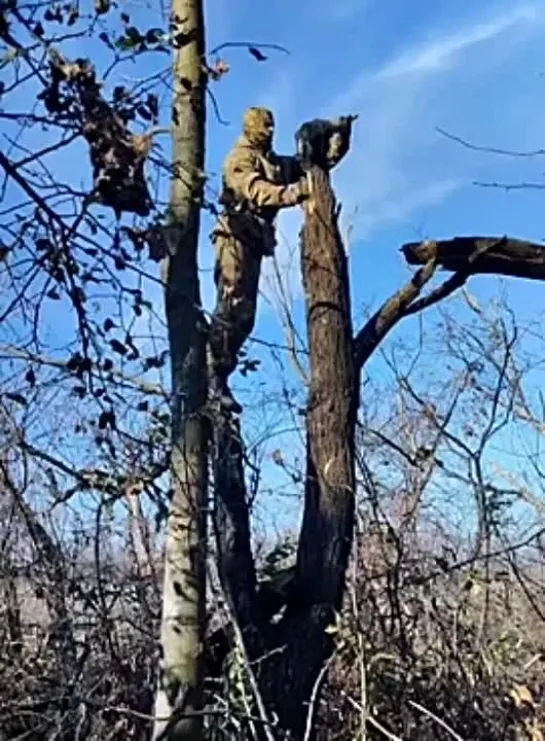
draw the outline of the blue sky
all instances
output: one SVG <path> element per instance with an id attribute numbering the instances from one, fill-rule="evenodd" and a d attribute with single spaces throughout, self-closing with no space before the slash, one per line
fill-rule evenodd
<path id="1" fill-rule="evenodd" d="M 334 180 L 345 212 L 345 226 L 352 225 L 350 245 L 353 274 L 369 300 L 369 287 L 378 299 L 397 287 L 407 274 L 396 250 L 402 242 L 423 237 L 482 232 L 507 233 L 539 239 L 544 235 L 539 220 L 541 193 L 529 192 L 517 193 L 475 188 L 473 181 L 523 182 L 540 180 L 540 160 L 518 160 L 465 150 L 435 131 L 439 126 L 474 143 L 516 150 L 532 150 L 544 145 L 540 101 L 545 83 L 542 73 L 542 44 L 545 27 L 545 4 L 518 3 L 422 2 L 410 4 L 417 11 L 407 12 L 407 2 L 346 1 L 331 14 L 328 3 L 265 2 L 259 13 L 250 11 L 250 3 L 229 4 L 227 31 L 216 17 L 217 2 L 208 3 L 209 36 L 273 41 L 289 48 L 291 55 L 272 54 L 269 61 L 258 66 L 236 53 L 228 53 L 233 69 L 217 89 L 223 115 L 233 124 L 224 128 L 214 124 L 209 141 L 209 166 L 215 171 L 236 132 L 242 109 L 249 103 L 265 103 L 274 109 L 277 120 L 277 149 L 291 152 L 293 131 L 303 119 L 317 115 L 336 115 L 348 112 L 359 112 L 351 154 L 335 174 Z M 281 219 L 280 232 L 289 243 L 294 243 L 301 215 L 294 211 Z M 373 278 L 366 288 L 363 278 L 372 272 Z"/>
<path id="2" fill-rule="evenodd" d="M 332 12 L 328 1 L 295 4 L 282 0 L 256 5 L 247 1 L 210 0 L 206 8 L 209 49 L 224 41 L 250 40 L 277 43 L 289 49 L 289 55 L 271 51 L 267 63 L 256 63 L 242 50 L 224 50 L 232 69 L 215 88 L 221 112 L 230 125 L 220 126 L 209 109 L 208 165 L 215 185 L 224 155 L 238 133 L 241 114 L 248 104 L 266 104 L 274 109 L 277 122 L 276 146 L 279 151 L 293 152 L 293 132 L 303 120 L 317 116 L 359 112 L 351 154 L 335 173 L 334 180 L 343 208 L 343 227 L 348 230 L 352 272 L 358 291 L 354 291 L 355 310 L 371 301 L 374 306 L 409 276 L 397 249 L 405 240 L 477 233 L 509 234 L 540 240 L 545 234 L 540 221 L 542 194 L 537 190 L 509 191 L 476 187 L 474 181 L 509 183 L 540 182 L 540 158 L 510 158 L 467 150 L 437 132 L 437 126 L 476 144 L 520 151 L 539 149 L 544 145 L 541 102 L 545 81 L 542 51 L 545 26 L 545 2 L 470 2 L 466 0 L 410 3 L 398 0 L 385 4 L 375 0 L 342 0 Z M 296 246 L 301 212 L 283 213 L 279 221 L 280 261 L 285 269 L 289 248 Z M 511 294 L 522 310 L 538 296 L 539 286 L 519 283 Z M 213 255 L 206 241 L 202 241 L 201 265 L 209 269 Z M 260 330 L 271 331 L 266 302 L 262 302 Z M 296 295 L 300 284 L 296 258 L 290 284 Z M 495 290 L 494 279 L 480 279 L 478 290 Z M 205 296 L 212 298 L 204 279 Z"/>
<path id="3" fill-rule="evenodd" d="M 282 0 L 256 4 L 248 0 L 209 0 L 206 4 L 208 49 L 225 42 L 248 41 L 280 44 L 290 53 L 270 51 L 266 62 L 258 63 L 243 49 L 227 49 L 221 52 L 232 68 L 213 88 L 225 125 L 218 122 L 210 105 L 208 109 L 207 165 L 211 192 L 217 191 L 222 161 L 239 132 L 242 113 L 248 105 L 263 104 L 274 109 L 277 122 L 276 147 L 279 152 L 293 152 L 293 132 L 302 121 L 320 115 L 359 114 L 350 154 L 334 173 L 334 183 L 343 207 L 343 222 L 355 285 L 354 307 L 380 302 L 410 275 L 397 250 L 404 241 L 476 233 L 508 234 L 540 240 L 545 234 L 541 224 L 542 194 L 538 189 L 508 191 L 474 186 L 474 181 L 509 183 L 541 182 L 541 157 L 510 158 L 467 150 L 437 132 L 438 126 L 475 144 L 526 152 L 544 146 L 541 100 L 545 86 L 545 66 L 542 53 L 545 28 L 545 2 L 490 0 L 478 4 L 465 0 L 410 3 L 394 0 L 385 5 L 377 0 L 338 0 L 334 11 L 326 0 L 296 4 Z M 279 217 L 279 261 L 284 272 L 290 251 L 296 247 L 301 211 L 297 208 Z M 145 55 L 135 63 L 126 63 L 110 84 L 134 80 L 168 64 L 165 55 Z M 120 2 L 119 9 L 130 13 L 132 21 L 141 27 L 166 24 L 156 3 Z M 212 222 L 205 216 L 200 253 L 205 304 L 213 303 L 211 272 L 213 253 L 207 237 Z M 80 40 L 63 48 L 69 56 L 90 54 L 102 71 L 111 59 L 108 49 L 94 40 Z M 85 168 L 74 169 L 74 149 L 55 155 L 55 167 L 61 178 L 80 184 L 90 180 Z M 522 309 L 537 298 L 540 286 L 517 281 L 511 293 Z M 7 105 L 19 110 L 28 106 L 29 88 L 10 96 Z M 289 284 L 297 297 L 300 284 L 296 257 Z M 494 278 L 474 280 L 474 290 L 494 289 Z M 262 300 L 260 328 L 269 331 L 267 302 Z M 169 98 L 163 94 L 163 122 L 168 125 Z M 105 22 L 121 31 L 116 12 Z M 35 145 L 38 133 L 34 128 L 26 143 Z M 162 137 L 165 152 L 169 142 Z"/>
<path id="4" fill-rule="evenodd" d="M 263 104 L 273 108 L 277 120 L 276 147 L 279 152 L 293 153 L 293 133 L 302 121 L 318 116 L 358 113 L 351 153 L 334 173 L 334 183 L 343 207 L 343 226 L 350 255 L 355 325 L 367 309 L 375 308 L 411 275 L 397 250 L 405 241 L 468 234 L 504 234 L 541 240 L 545 235 L 542 219 L 544 194 L 538 189 L 510 190 L 474 186 L 474 181 L 516 184 L 542 182 L 542 157 L 507 157 L 471 151 L 437 133 L 437 126 L 478 145 L 528 152 L 545 146 L 543 119 L 545 2 L 442 0 L 410 2 L 406 0 L 338 0 L 334 11 L 327 0 L 295 3 L 284 0 L 209 0 L 206 4 L 208 48 L 233 40 L 280 44 L 290 53 L 270 51 L 266 62 L 258 63 L 243 49 L 222 50 L 232 70 L 213 88 L 226 126 L 218 122 L 210 105 L 208 109 L 207 165 L 212 189 L 218 188 L 222 160 L 239 133 L 241 116 L 246 106 Z M 297 322 L 303 319 L 296 241 L 302 213 L 296 208 L 279 219 L 278 263 L 289 287 Z M 273 263 L 267 262 L 255 338 L 272 344 L 285 342 L 270 278 Z M 536 282 L 501 281 L 522 321 L 543 306 L 543 287 Z M 248 411 L 246 426 L 250 437 L 292 424 L 278 408 L 259 399 Z M 212 249 L 207 237 L 212 222 L 205 216 L 200 251 L 203 297 L 207 308 L 212 308 Z M 119 9 L 129 11 L 135 23 L 164 26 L 156 3 L 120 2 Z M 262 345 L 251 345 L 252 352 L 263 359 L 263 369 L 249 384 L 262 389 L 274 377 L 280 385 L 279 364 Z M 131 79 L 168 63 L 164 56 L 146 56 L 122 71 Z M 491 277 L 473 279 L 470 289 L 482 303 L 497 293 L 501 282 Z M 74 154 L 63 154 L 56 159 L 58 172 L 74 183 L 87 179 L 84 171 L 74 168 Z M 67 53 L 96 55 L 96 42 L 77 42 Z M 395 332 L 410 337 L 416 323 L 411 319 Z M 105 47 L 98 58 L 99 70 L 108 63 Z M 286 365 L 286 384 L 295 385 L 294 376 Z M 246 381 L 235 379 L 244 400 Z M 165 124 L 168 120 L 169 100 L 164 98 Z M 380 373 L 379 361 L 372 361 L 369 369 Z"/>
<path id="5" fill-rule="evenodd" d="M 315 116 L 359 113 L 351 152 L 334 174 L 334 182 L 343 207 L 343 225 L 350 254 L 355 325 L 365 309 L 375 308 L 410 276 L 397 249 L 403 242 L 429 237 L 442 238 L 464 234 L 507 234 L 541 241 L 545 234 L 541 218 L 543 193 L 538 190 L 512 190 L 478 187 L 475 182 L 516 184 L 542 181 L 542 158 L 513 158 L 467 150 L 437 132 L 438 127 L 477 145 L 527 152 L 545 146 L 541 103 L 545 86 L 543 50 L 545 3 L 448 1 L 408 3 L 404 0 L 383 3 L 376 0 L 344 0 L 332 11 L 330 2 L 292 4 L 283 0 L 260 4 L 260 12 L 249 2 L 208 2 L 209 45 L 223 39 L 275 42 L 289 48 L 290 56 L 272 52 L 267 63 L 255 64 L 241 52 L 226 50 L 232 69 L 217 88 L 222 114 L 232 125 L 220 127 L 210 113 L 209 169 L 219 171 L 222 157 L 237 134 L 242 110 L 249 104 L 264 104 L 273 108 L 277 119 L 276 149 L 293 152 L 293 132 L 302 121 Z M 485 277 L 472 280 L 470 290 L 483 304 L 503 289 L 522 322 L 544 306 L 541 284 Z M 297 210 L 282 214 L 279 223 L 279 263 L 288 273 L 296 317 L 302 322 L 297 237 L 301 216 Z M 255 337 L 283 342 L 277 311 L 270 310 L 274 294 L 267 281 L 270 263 L 261 286 L 263 293 Z M 258 399 L 255 412 L 255 433 L 267 418 L 266 406 Z M 417 328 L 413 319 L 396 330 L 395 337 L 410 336 Z M 291 434 L 277 437 L 278 446 L 293 450 Z M 271 427 L 280 428 L 287 420 L 270 411 Z M 378 357 L 369 366 L 370 373 L 382 373 Z M 254 346 L 251 350 L 265 358 L 264 373 L 270 366 L 265 352 Z M 203 243 L 200 259 L 205 266 L 207 245 Z M 271 381 L 267 373 L 260 383 Z M 237 381 L 243 396 L 245 385 Z"/>

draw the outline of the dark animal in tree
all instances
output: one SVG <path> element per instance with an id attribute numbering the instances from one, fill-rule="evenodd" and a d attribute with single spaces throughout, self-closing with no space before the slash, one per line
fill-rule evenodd
<path id="1" fill-rule="evenodd" d="M 357 119 L 358 115 L 349 115 L 330 120 L 324 119 L 316 119 L 306 122 L 300 126 L 295 135 L 297 156 L 303 170 L 308 171 L 314 164 L 327 172 L 340 162 L 349 149 L 353 121 Z"/>

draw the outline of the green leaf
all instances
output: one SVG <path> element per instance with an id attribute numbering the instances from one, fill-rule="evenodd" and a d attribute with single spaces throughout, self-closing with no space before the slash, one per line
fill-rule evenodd
<path id="1" fill-rule="evenodd" d="M 69 11 L 69 13 L 67 21 L 67 25 L 70 26 L 74 25 L 78 19 L 79 18 L 79 14 L 78 10 L 76 6 L 72 6 Z"/>
<path id="2" fill-rule="evenodd" d="M 2 63 L 8 63 L 18 58 L 21 53 L 19 49 L 15 48 L 10 48 L 2 55 L 1 59 Z"/>
<path id="3" fill-rule="evenodd" d="M 158 97 L 154 94 L 150 93 L 147 97 L 146 104 L 153 118 L 157 119 L 159 112 Z"/>
<path id="4" fill-rule="evenodd" d="M 141 104 L 137 106 L 137 112 L 140 116 L 142 118 L 146 121 L 151 121 L 153 117 L 149 110 L 148 109 L 144 104 Z"/>
<path id="5" fill-rule="evenodd" d="M 99 34 L 98 38 L 104 43 L 111 49 L 115 49 L 111 42 L 107 32 L 104 31 Z"/>
<path id="6" fill-rule="evenodd" d="M 135 26 L 128 26 L 126 29 L 126 36 L 132 40 L 136 42 L 139 42 L 143 40 L 143 36 L 142 35 Z"/>
<path id="7" fill-rule="evenodd" d="M 158 369 L 164 366 L 166 361 L 166 357 L 164 353 L 159 356 L 151 356 L 147 357 L 144 361 L 144 369 L 148 370 L 152 368 L 156 368 Z"/>

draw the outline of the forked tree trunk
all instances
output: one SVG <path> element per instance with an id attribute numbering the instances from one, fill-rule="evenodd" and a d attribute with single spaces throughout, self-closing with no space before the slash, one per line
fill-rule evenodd
<path id="1" fill-rule="evenodd" d="M 172 0 L 172 17 L 179 46 L 175 49 L 174 68 L 173 135 L 173 176 L 170 199 L 170 223 L 165 231 L 169 253 L 163 274 L 166 285 L 166 311 L 172 371 L 172 453 L 171 468 L 173 497 L 167 527 L 161 635 L 161 657 L 155 711 L 154 739 L 183 740 L 199 738 L 201 734 L 201 718 L 193 713 L 201 708 L 205 617 L 207 442 L 206 423 L 201 411 L 206 399 L 205 326 L 200 304 L 197 255 L 204 166 L 205 88 L 202 62 L 205 50 L 202 0 Z"/>
<path id="2" fill-rule="evenodd" d="M 295 582 L 281 630 L 286 649 L 267 664 L 260 682 L 264 696 L 279 718 L 281 725 L 296 738 L 304 737 L 311 696 L 319 697 L 315 687 L 325 663 L 332 653 L 333 641 L 326 628 L 334 623 L 342 602 L 347 564 L 351 548 L 355 505 L 355 460 L 354 441 L 359 389 L 359 374 L 354 365 L 349 283 L 346 255 L 338 227 L 335 199 L 328 176 L 315 167 L 312 174 L 314 185 L 312 208 L 306 207 L 301 243 L 302 275 L 306 301 L 307 330 L 310 354 L 310 385 L 306 420 L 307 448 L 304 512 L 299 541 Z"/>
<path id="3" fill-rule="evenodd" d="M 219 437 L 216 458 L 216 520 L 222 579 L 245 638 L 246 646 L 269 717 L 278 716 L 279 726 L 274 735 L 281 740 L 289 730 L 291 739 L 304 738 L 311 697 L 322 670 L 333 650 L 333 641 L 326 628 L 333 623 L 341 607 L 354 520 L 355 484 L 354 441 L 360 378 L 354 360 L 347 260 L 338 228 L 334 196 L 327 175 L 318 169 L 313 172 L 314 186 L 313 209 L 306 208 L 302 240 L 302 271 L 306 300 L 311 376 L 307 414 L 307 458 L 304 513 L 300 536 L 295 582 L 290 592 L 285 616 L 277 627 L 269 625 L 256 593 L 239 448 L 226 433 Z"/>

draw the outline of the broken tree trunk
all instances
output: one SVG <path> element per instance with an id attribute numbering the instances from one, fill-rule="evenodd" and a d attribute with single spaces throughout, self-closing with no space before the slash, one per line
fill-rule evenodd
<path id="1" fill-rule="evenodd" d="M 457 237 L 447 240 L 407 243 L 400 248 L 409 265 L 424 265 L 434 257 L 438 265 L 449 271 L 460 272 L 467 270 L 469 274 L 485 273 L 540 280 L 545 279 L 545 247 L 536 243 L 507 237 Z M 470 258 L 478 252 L 478 258 L 470 262 Z"/>
<path id="2" fill-rule="evenodd" d="M 252 553 L 239 432 L 227 424 L 215 429 L 215 522 L 220 574 L 244 641 L 268 720 L 278 719 L 276 729 L 266 725 L 268 738 L 285 739 L 287 730 L 293 740 L 303 738 L 317 700 L 319 684 L 333 650 L 332 634 L 325 629 L 333 624 L 342 604 L 346 570 L 351 547 L 355 504 L 354 436 L 359 393 L 359 375 L 354 359 L 347 261 L 338 227 L 335 200 L 327 174 L 316 168 L 313 173 L 314 187 L 312 208 L 305 208 L 305 222 L 302 232 L 302 267 L 307 306 L 307 326 L 310 350 L 310 384 L 307 414 L 307 458 L 304 514 L 301 529 L 295 579 L 287 588 L 285 616 L 275 624 L 271 624 L 267 601 L 257 587 Z"/>
<path id="3" fill-rule="evenodd" d="M 306 414 L 307 450 L 304 511 L 300 534 L 294 585 L 289 591 L 286 613 L 276 636 L 276 644 L 283 650 L 271 653 L 267 661 L 262 663 L 258 681 L 267 709 L 277 715 L 280 728 L 289 731 L 293 739 L 303 738 L 319 694 L 319 685 L 333 650 L 332 635 L 326 629 L 334 623 L 342 603 L 347 565 L 351 548 L 355 506 L 355 465 L 354 436 L 359 393 L 359 375 L 354 362 L 347 259 L 338 227 L 336 205 L 328 174 L 314 167 L 312 208 L 306 207 L 301 243 L 301 258 L 310 354 L 310 387 Z"/>
<path id="4" fill-rule="evenodd" d="M 312 209 L 306 208 L 301 244 L 302 277 L 306 300 L 307 329 L 310 354 L 310 384 L 306 423 L 307 431 L 307 461 L 304 515 L 300 537 L 296 580 L 299 587 L 313 604 L 329 605 L 336 610 L 341 606 L 346 566 L 351 545 L 354 505 L 355 470 L 354 465 L 354 437 L 359 391 L 359 380 L 353 357 L 353 339 L 347 259 L 338 227 L 335 199 L 328 176 L 316 167 L 313 173 L 314 189 Z"/>

